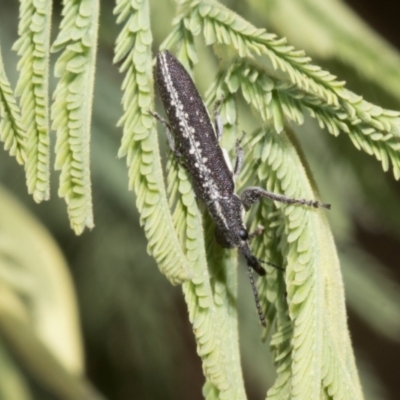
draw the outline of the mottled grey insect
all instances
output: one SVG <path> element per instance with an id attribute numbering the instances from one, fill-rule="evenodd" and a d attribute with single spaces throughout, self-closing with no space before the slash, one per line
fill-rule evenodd
<path id="1" fill-rule="evenodd" d="M 249 240 L 261 231 L 249 233 L 244 223 L 244 213 L 253 204 L 259 201 L 262 197 L 283 202 L 287 204 L 299 204 L 320 207 L 330 208 L 330 206 L 313 200 L 295 199 L 288 198 L 282 195 L 269 192 L 259 187 L 250 187 L 244 190 L 240 197 L 235 192 L 234 179 L 240 171 L 243 160 L 243 151 L 237 144 L 237 157 L 234 169 L 230 168 L 230 163 L 219 144 L 222 133 L 222 126 L 218 113 L 218 104 L 214 109 L 215 125 L 213 126 L 206 108 L 190 76 L 180 62 L 168 50 L 158 53 L 156 71 L 156 80 L 164 107 L 168 118 L 168 122 L 156 114 L 152 114 L 166 126 L 168 140 L 170 147 L 189 173 L 196 196 L 205 203 L 211 216 L 215 223 L 215 236 L 218 243 L 225 248 L 238 248 L 246 259 L 257 308 L 261 322 L 265 327 L 265 320 L 260 306 L 259 299 L 252 275 L 251 269 L 255 270 L 259 275 L 265 275 L 266 271 L 261 265 L 262 260 L 257 259 L 252 253 L 249 244 Z"/>

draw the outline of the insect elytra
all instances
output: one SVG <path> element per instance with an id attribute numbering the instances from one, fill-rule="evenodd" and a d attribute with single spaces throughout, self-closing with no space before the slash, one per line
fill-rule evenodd
<path id="1" fill-rule="evenodd" d="M 329 204 L 323 204 L 314 200 L 292 199 L 280 194 L 271 193 L 260 187 L 250 187 L 245 189 L 240 197 L 236 194 L 234 178 L 239 174 L 243 159 L 243 150 L 237 144 L 237 158 L 233 170 L 230 166 L 219 143 L 222 133 L 222 126 L 216 105 L 214 111 L 215 120 L 213 124 L 205 106 L 192 79 L 181 63 L 169 51 L 162 51 L 157 55 L 156 74 L 156 81 L 164 108 L 167 115 L 167 121 L 156 114 L 152 114 L 166 126 L 167 138 L 172 151 L 186 169 L 190 177 L 197 198 L 203 201 L 206 205 L 209 213 L 215 224 L 215 236 L 218 243 L 224 248 L 238 248 L 245 258 L 248 266 L 249 274 L 259 316 L 262 324 L 266 325 L 265 319 L 261 309 L 257 290 L 255 286 L 252 274 L 252 269 L 260 275 L 265 275 L 266 271 L 261 265 L 263 261 L 256 258 L 250 249 L 249 242 L 252 237 L 262 232 L 262 229 L 249 234 L 244 222 L 244 214 L 253 204 L 265 198 L 283 202 L 289 204 L 300 204 L 309 206 L 330 208 Z"/>

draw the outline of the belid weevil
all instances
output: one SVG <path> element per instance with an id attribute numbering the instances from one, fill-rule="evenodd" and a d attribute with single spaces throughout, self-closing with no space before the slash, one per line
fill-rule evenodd
<path id="1" fill-rule="evenodd" d="M 215 236 L 218 243 L 225 248 L 238 248 L 245 258 L 248 266 L 250 279 L 260 321 L 265 327 L 266 323 L 261 308 L 251 269 L 255 271 L 260 275 L 265 275 L 266 271 L 261 265 L 263 261 L 258 259 L 253 255 L 249 246 L 249 240 L 259 232 L 249 233 L 244 223 L 244 213 L 253 204 L 265 198 L 285 203 L 330 208 L 330 205 L 321 203 L 315 200 L 293 199 L 280 194 L 276 194 L 259 187 L 249 187 L 244 190 L 240 197 L 235 193 L 235 186 L 234 179 L 240 171 L 243 160 L 243 150 L 237 145 L 237 158 L 233 171 L 219 143 L 222 133 L 222 126 L 216 107 L 214 109 L 215 120 L 213 125 L 206 108 L 193 81 L 181 63 L 169 51 L 162 51 L 157 55 L 156 80 L 163 105 L 167 116 L 168 122 L 153 112 L 152 114 L 166 126 L 167 136 L 169 145 L 175 156 L 179 158 L 189 174 L 196 197 L 205 203 L 211 217 L 215 223 Z"/>

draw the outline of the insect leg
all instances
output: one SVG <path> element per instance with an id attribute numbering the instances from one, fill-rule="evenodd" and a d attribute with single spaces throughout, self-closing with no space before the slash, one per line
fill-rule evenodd
<path id="1" fill-rule="evenodd" d="M 214 119 L 214 127 L 218 142 L 221 140 L 223 131 L 223 127 L 221 117 L 219 112 L 223 99 L 223 98 L 220 99 L 215 102 L 213 111 Z"/>
<path id="2" fill-rule="evenodd" d="M 171 130 L 170 126 L 168 121 L 159 115 L 157 112 L 149 111 L 150 116 L 151 115 L 162 124 L 170 130 Z"/>
<path id="3" fill-rule="evenodd" d="M 242 146 L 241 148 L 241 143 L 243 139 L 244 135 L 243 131 L 242 137 L 236 141 L 236 145 L 235 149 L 236 153 L 236 159 L 234 169 L 234 174 L 233 178 L 235 179 L 239 174 L 242 168 L 244 159 L 244 152 Z"/>
<path id="4" fill-rule="evenodd" d="M 175 147 L 175 142 L 170 125 L 167 120 L 166 120 L 157 113 L 155 112 L 149 111 L 150 114 L 156 119 L 164 126 L 166 130 L 166 134 L 168 143 L 171 150 L 177 157 L 181 157 L 182 155 L 179 150 Z"/>
<path id="5" fill-rule="evenodd" d="M 259 236 L 264 232 L 265 228 L 264 226 L 260 225 L 258 225 L 256 230 L 250 233 L 248 237 L 248 241 L 251 241 L 254 237 Z"/>
<path id="6" fill-rule="evenodd" d="M 286 204 L 293 204 L 306 205 L 311 206 L 315 208 L 323 207 L 329 209 L 331 208 L 331 205 L 322 203 L 316 200 L 296 199 L 290 198 L 283 195 L 270 192 L 259 187 L 250 187 L 245 189 L 241 196 L 241 200 L 245 208 L 248 210 L 252 204 L 260 201 L 264 197 L 273 200 L 282 202 Z"/>
<path id="7" fill-rule="evenodd" d="M 265 328 L 266 326 L 266 322 L 265 317 L 262 310 L 259 297 L 258 291 L 256 287 L 252 272 L 252 267 L 248 265 L 248 273 L 250 281 L 257 310 L 258 315 L 261 323 Z"/>

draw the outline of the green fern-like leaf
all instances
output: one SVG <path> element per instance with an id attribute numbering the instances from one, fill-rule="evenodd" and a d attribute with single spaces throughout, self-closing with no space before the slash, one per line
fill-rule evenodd
<path id="1" fill-rule="evenodd" d="M 254 107 L 264 121 L 273 120 L 276 132 L 280 132 L 283 128 L 285 118 L 302 125 L 304 119 L 304 114 L 307 110 L 311 116 L 317 119 L 321 127 L 326 127 L 329 132 L 336 136 L 342 131 L 346 132 L 356 147 L 376 157 L 381 163 L 384 171 L 388 170 L 391 161 L 395 177 L 400 177 L 400 158 L 399 154 L 400 144 L 399 138 L 395 132 L 400 128 L 400 121 L 398 113 L 378 107 L 361 100 L 365 108 L 375 116 L 370 119 L 370 124 L 361 121 L 352 110 L 352 104 L 345 104 L 333 107 L 314 94 L 298 88 L 291 81 L 279 79 L 260 66 L 250 62 L 239 61 L 231 66 L 226 72 L 220 75 L 214 91 L 234 93 L 240 88 L 246 101 Z M 356 97 L 352 93 L 348 92 L 349 97 Z M 209 98 L 209 102 L 216 98 Z M 346 111 L 350 109 L 350 114 Z"/>
<path id="2" fill-rule="evenodd" d="M 118 15 L 118 23 L 128 18 L 117 40 L 114 61 L 117 62 L 125 58 L 120 71 L 126 73 L 123 85 L 124 94 L 123 99 L 124 114 L 119 123 L 124 126 L 124 131 L 119 156 L 127 156 L 127 162 L 129 170 L 130 186 L 135 190 L 137 197 L 137 206 L 141 214 L 141 220 L 149 242 L 148 250 L 157 261 L 161 270 L 173 284 L 181 283 L 190 276 L 190 263 L 183 252 L 176 234 L 168 204 L 165 186 L 163 179 L 158 141 L 154 118 L 148 113 L 153 105 L 153 84 L 151 54 L 151 47 L 152 39 L 149 23 L 149 8 L 147 0 L 133 2 L 124 0 L 119 0 L 114 13 Z"/>
<path id="3" fill-rule="evenodd" d="M 13 49 L 17 51 L 20 58 L 18 69 L 20 73 L 16 93 L 21 96 L 21 106 L 22 122 L 27 130 L 27 154 L 26 169 L 28 192 L 33 195 L 34 201 L 39 202 L 49 199 L 50 193 L 49 145 L 50 141 L 49 136 L 48 82 L 50 51 L 50 36 L 52 1 L 42 1 L 22 0 L 20 4 L 19 38 L 14 45 Z"/>
<path id="4" fill-rule="evenodd" d="M 222 99 L 221 112 L 224 128 L 223 146 L 232 151 L 235 143 L 238 108 L 237 98 L 240 93 L 260 117 L 251 122 L 261 129 L 245 136 L 246 163 L 238 186 L 255 185 L 292 197 L 315 198 L 315 191 L 311 179 L 307 174 L 287 122 L 303 123 L 306 111 L 334 136 L 344 132 L 357 148 L 377 158 L 386 172 L 391 167 L 395 177 L 400 179 L 400 114 L 374 105 L 346 89 L 333 75 L 314 64 L 306 54 L 289 45 L 286 40 L 254 26 L 216 1 L 209 0 L 179 1 L 179 13 L 171 33 L 160 48 L 177 48 L 175 54 L 190 72 L 198 60 L 194 38 L 202 35 L 207 46 L 212 44 L 221 57 L 220 72 L 208 93 L 208 105 Z M 155 121 L 149 114 L 154 106 L 149 0 L 117 0 L 115 11 L 118 23 L 124 22 L 115 47 L 115 62 L 122 62 L 124 114 L 119 123 L 124 129 L 119 156 L 126 156 L 129 170 L 129 186 L 135 191 L 137 205 L 148 241 L 148 251 L 156 260 L 162 273 L 174 284 L 182 284 L 206 381 L 202 391 L 207 399 L 245 399 L 238 340 L 236 252 L 215 246 L 212 221 L 199 208 L 186 172 L 171 156 L 167 162 L 167 189 L 164 180 Z M 268 392 L 269 399 L 363 399 L 347 329 L 342 281 L 335 249 L 323 211 L 263 201 L 248 214 L 248 224 L 254 231 L 261 222 L 266 231 L 250 243 L 255 255 L 286 268 L 285 273 L 268 267 L 268 275 L 258 281 L 259 292 L 268 325 L 262 336 L 271 333 L 271 345 L 278 377 Z M 52 109 L 53 125 L 57 130 L 56 166 L 61 172 L 59 194 L 66 198 L 72 226 L 78 234 L 93 225 L 89 165 L 89 137 L 95 64 L 99 2 L 87 0 L 64 0 L 63 19 L 60 33 L 52 49 L 62 52 L 56 66 L 56 76 L 60 77 Z M 51 2 L 23 0 L 21 6 L 20 38 L 14 47 L 21 57 L 17 91 L 21 96 L 22 121 L 0 58 L 0 134 L 6 148 L 21 163 L 26 162 L 29 190 L 38 202 L 48 197 L 49 158 L 48 154 L 47 87 Z M 311 7 L 315 0 L 305 0 L 302 4 Z M 392 324 L 392 335 L 396 334 L 396 324 Z M 29 135 L 27 140 L 22 127 L 26 127 Z"/>
<path id="5" fill-rule="evenodd" d="M 26 160 L 26 134 L 23 129 L 20 114 L 20 110 L 15 99 L 9 82 L 6 75 L 1 54 L 1 47 L 0 50 L 0 138 L 4 143 L 5 149 L 9 151 L 12 156 L 15 156 L 19 164 L 24 164 Z"/>
<path id="6" fill-rule="evenodd" d="M 275 204 L 280 213 L 284 229 L 276 234 L 279 239 L 279 250 L 286 265 L 285 277 L 288 303 L 287 311 L 282 303 L 284 285 L 280 285 L 280 290 L 272 290 L 270 285 L 260 287 L 264 296 L 270 301 L 274 300 L 277 310 L 276 330 L 271 343 L 276 355 L 278 377 L 267 398 L 321 398 L 324 390 L 334 399 L 361 399 L 362 396 L 351 348 L 346 322 L 343 287 L 338 260 L 329 228 L 321 211 L 300 207 Z M 293 144 L 283 132 L 279 136 L 271 131 L 261 131 L 255 135 L 246 138 L 247 148 L 253 149 L 248 155 L 247 165 L 254 164 L 244 171 L 244 178 L 246 182 L 297 198 L 310 198 L 314 197 L 312 186 Z M 260 208 L 267 207 L 261 203 Z"/>
<path id="7" fill-rule="evenodd" d="M 149 242 L 149 250 L 159 263 L 161 271 L 175 284 L 188 279 L 188 265 L 191 279 L 183 283 L 183 289 L 196 339 L 198 352 L 202 359 L 204 372 L 207 380 L 221 398 L 240 399 L 245 398 L 243 380 L 240 366 L 237 333 L 237 318 L 235 305 L 231 300 L 236 297 L 236 274 L 231 253 L 227 253 L 223 270 L 219 275 L 219 279 L 212 283 L 208 269 L 203 233 L 202 221 L 189 180 L 185 172 L 174 164 L 167 167 L 169 172 L 168 181 L 169 202 L 166 195 L 163 181 L 156 133 L 153 119 L 148 113 L 152 104 L 149 89 L 153 85 L 150 48 L 151 38 L 148 28 L 148 5 L 146 1 L 134 3 L 122 1 L 117 4 L 116 12 L 126 16 L 126 7 L 131 7 L 132 15 L 124 27 L 117 41 L 115 62 L 126 57 L 121 69 L 126 75 L 123 87 L 125 113 L 120 122 L 124 124 L 124 134 L 119 155 L 127 155 L 130 174 L 130 184 L 137 193 L 137 203 Z M 183 58 L 190 52 L 183 50 L 181 54 Z M 174 211 L 170 220 L 171 207 Z M 186 36 L 186 40 L 190 41 L 190 36 Z M 152 196 L 157 200 L 151 202 Z M 190 43 L 185 48 L 190 49 Z M 133 44 L 137 45 L 130 49 Z"/>
<path id="8" fill-rule="evenodd" d="M 52 109 L 53 126 L 57 131 L 56 154 L 56 168 L 61 170 L 59 191 L 59 195 L 65 198 L 72 227 L 78 235 L 87 227 L 92 228 L 93 224 L 89 160 L 90 131 L 92 108 L 92 100 L 96 54 L 99 7 L 98 1 L 82 0 L 84 1 L 65 0 L 60 33 L 53 46 L 52 51 L 63 51 L 56 64 L 56 76 L 60 78 L 54 94 L 54 103 Z"/>
<path id="9" fill-rule="evenodd" d="M 317 66 L 311 64 L 311 59 L 302 51 L 295 50 L 292 46 L 288 45 L 286 39 L 278 37 L 274 34 L 269 33 L 264 29 L 257 28 L 217 2 L 211 0 L 207 1 L 193 2 L 191 12 L 189 16 L 190 20 L 186 25 L 193 29 L 195 34 L 201 32 L 201 26 L 206 43 L 211 44 L 218 43 L 232 46 L 241 57 L 252 57 L 264 54 L 269 57 L 275 69 L 280 69 L 288 74 L 293 82 L 299 87 L 311 91 L 324 99 L 330 104 L 336 104 L 338 100 L 333 88 L 343 87 L 343 82 L 336 81 L 334 76 Z M 193 19 L 198 23 L 192 23 Z"/>
<path id="10" fill-rule="evenodd" d="M 185 23 L 186 21 L 184 17 L 187 10 L 187 4 L 183 4 L 183 10 L 180 14 L 175 20 L 174 27 L 171 32 L 163 42 L 160 46 L 160 51 L 170 48 L 174 47 L 178 44 L 178 52 L 176 55 L 181 62 L 190 72 L 193 67 L 193 65 L 197 63 L 198 59 L 196 51 L 194 44 L 194 38 L 191 30 L 185 28 Z"/>
<path id="11" fill-rule="evenodd" d="M 168 166 L 169 192 L 174 208 L 174 221 L 187 257 L 193 263 L 194 278 L 183 284 L 183 290 L 189 311 L 189 318 L 192 324 L 197 344 L 197 351 L 202 360 L 204 373 L 207 380 L 205 391 L 207 392 L 206 398 L 235 399 L 245 399 L 244 385 L 240 363 L 240 353 L 238 343 L 238 328 L 236 300 L 237 294 L 237 277 L 236 258 L 234 252 L 224 250 L 215 244 L 213 236 L 213 227 L 208 220 L 206 231 L 208 240 L 204 240 L 202 220 L 187 173 L 174 161 Z"/>
<path id="12" fill-rule="evenodd" d="M 322 104 L 328 108 L 325 113 L 311 111 L 312 115 L 317 118 L 321 126 L 326 127 L 332 133 L 337 133 L 339 128 L 348 133 L 354 145 L 358 148 L 377 158 L 382 164 L 384 171 L 389 168 L 389 159 L 392 163 L 394 176 L 400 179 L 400 113 L 389 110 L 385 110 L 366 101 L 343 87 L 343 82 L 337 81 L 335 77 L 328 72 L 311 63 L 311 59 L 302 51 L 298 51 L 288 45 L 286 39 L 278 39 L 276 35 L 267 33 L 264 29 L 258 29 L 231 11 L 216 2 L 210 1 L 193 2 L 189 13 L 181 17 L 184 22 L 183 26 L 187 27 L 196 35 L 202 31 L 207 44 L 223 44 L 232 46 L 240 56 L 252 58 L 258 55 L 264 55 L 268 56 L 274 68 L 283 71 L 296 89 L 314 97 Z M 278 102 L 272 102 L 274 122 L 278 132 L 282 127 L 282 111 Z"/>
<path id="13" fill-rule="evenodd" d="M 287 36 L 291 43 L 300 48 L 306 49 L 309 53 L 325 59 L 336 58 L 355 69 L 360 75 L 364 76 L 399 99 L 400 87 L 400 57 L 396 49 L 382 38 L 364 21 L 360 17 L 346 2 L 333 0 L 320 1 L 316 0 L 288 0 L 260 2 L 256 0 L 249 1 L 257 11 L 275 31 Z M 268 13 L 264 12 L 268 6 Z"/>

